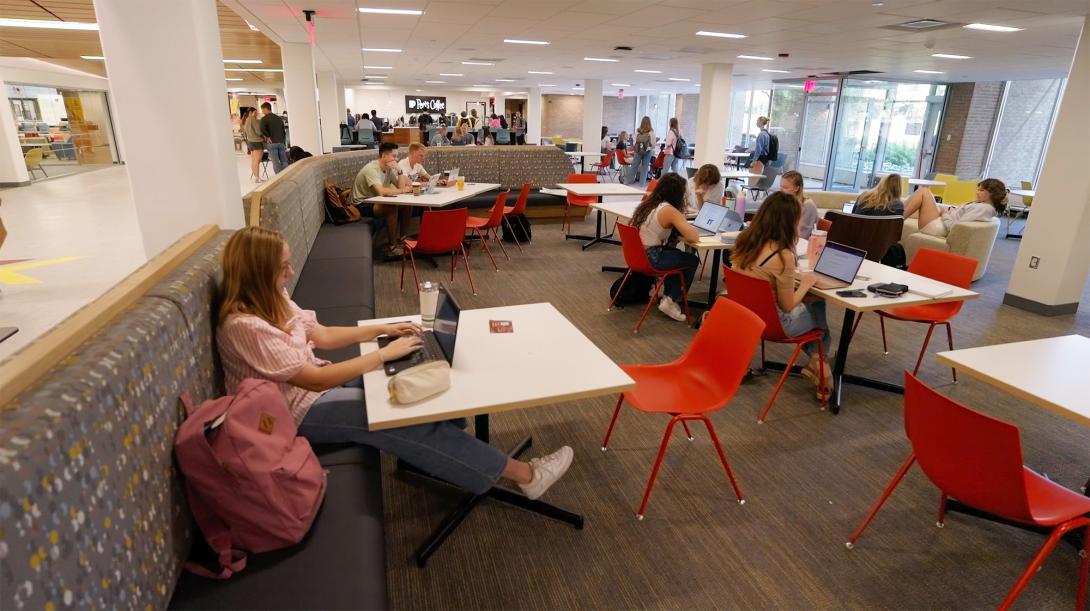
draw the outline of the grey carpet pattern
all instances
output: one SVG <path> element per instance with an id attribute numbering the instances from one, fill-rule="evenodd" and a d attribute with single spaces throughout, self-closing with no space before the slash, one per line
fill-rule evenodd
<path id="1" fill-rule="evenodd" d="M 599 450 L 615 396 L 501 414 L 492 419 L 492 443 L 505 449 L 529 433 L 535 438 L 529 457 L 568 443 L 576 452 L 572 469 L 543 499 L 586 516 L 584 531 L 490 501 L 478 508 L 422 571 L 412 561 L 413 552 L 459 498 L 458 492 L 395 471 L 389 457 L 384 457 L 389 586 L 392 606 L 402 609 L 720 608 L 773 609 L 850 608 L 995 608 L 1044 539 L 1040 536 L 956 514 L 949 515 L 944 529 L 934 527 L 939 493 L 914 467 L 853 551 L 843 545 L 909 451 L 902 429 L 901 396 L 848 385 L 845 406 L 839 417 L 819 410 L 810 384 L 800 377 L 788 379 L 765 425 L 755 422 L 777 379 L 771 373 L 748 381 L 728 406 L 711 416 L 748 503 L 737 505 L 706 432 L 695 427 L 692 444 L 676 430 L 643 522 L 634 517 L 667 420 L 624 408 L 607 454 Z M 480 295 L 472 296 L 460 269 L 452 286 L 465 308 L 549 301 L 618 363 L 661 362 L 677 358 L 695 332 L 652 309 L 639 336 L 631 333 L 640 308 L 606 311 L 608 288 L 617 275 L 599 272 L 600 265 L 623 265 L 620 248 L 602 244 L 584 252 L 575 241 L 564 241 L 558 225 L 538 225 L 524 254 L 510 247 L 511 261 L 498 257 L 499 273 L 478 250 L 470 256 Z M 1020 426 L 1028 465 L 1075 490 L 1090 476 L 1090 431 L 965 376 L 957 385 L 931 355 L 945 346 L 938 332 L 920 373 L 924 381 L 978 409 Z M 1090 291 L 1077 315 L 1045 318 L 1000 305 L 1018 243 L 999 239 L 987 275 L 973 287 L 983 295 L 967 304 L 955 322 L 955 346 L 966 347 L 1076 333 L 1090 335 Z M 889 322 L 890 355 L 882 355 L 877 316 L 868 314 L 853 342 L 848 371 L 898 382 L 902 370 L 913 366 L 926 326 Z M 1018 608 L 1071 608 L 1074 600 L 1078 558 L 1072 547 L 1060 546 L 1019 600 Z M 379 263 L 375 275 L 378 317 L 417 312 L 416 291 L 398 292 L 398 264 Z M 437 269 L 421 266 L 425 278 L 448 280 L 446 258 Z M 843 311 L 831 305 L 829 315 L 835 344 Z M 785 360 L 787 348 L 770 346 L 769 358 Z M 698 295 L 707 293 L 707 276 L 694 286 Z M 576 232 L 593 233 L 592 216 Z"/>

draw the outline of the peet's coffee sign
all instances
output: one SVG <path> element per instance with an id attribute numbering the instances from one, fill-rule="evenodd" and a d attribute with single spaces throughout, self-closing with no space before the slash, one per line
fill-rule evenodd
<path id="1" fill-rule="evenodd" d="M 407 113 L 441 113 L 445 114 L 447 109 L 446 98 L 437 96 L 406 96 L 406 109 Z"/>

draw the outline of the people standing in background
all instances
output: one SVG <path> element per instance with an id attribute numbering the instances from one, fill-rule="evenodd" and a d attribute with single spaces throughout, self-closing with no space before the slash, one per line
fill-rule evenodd
<path id="1" fill-rule="evenodd" d="M 680 133 L 678 119 L 674 117 L 669 120 L 669 129 L 665 139 L 664 151 L 665 155 L 663 162 L 662 173 L 672 172 L 676 172 L 679 159 L 676 155 L 675 149 L 681 136 Z"/>
<path id="2" fill-rule="evenodd" d="M 417 120 L 417 124 L 419 125 L 421 133 L 421 142 L 425 143 L 429 143 L 428 135 L 429 129 L 433 122 L 431 115 L 427 113 L 421 113 Z"/>
<path id="3" fill-rule="evenodd" d="M 288 166 L 285 126 L 283 120 L 272 112 L 270 103 L 266 102 L 261 105 L 263 116 L 260 120 L 260 132 L 266 143 L 266 147 L 276 175 Z"/>
<path id="4" fill-rule="evenodd" d="M 601 153 L 606 154 L 613 149 L 613 145 L 608 135 L 608 126 L 602 126 L 601 139 Z"/>
<path id="5" fill-rule="evenodd" d="M 519 112 L 514 112 L 512 116 L 511 128 L 515 133 L 514 143 L 518 144 L 525 144 L 526 122 Z"/>
<path id="6" fill-rule="evenodd" d="M 490 118 L 489 124 L 489 128 L 493 130 L 499 129 L 501 127 L 499 117 L 494 112 Z"/>
<path id="7" fill-rule="evenodd" d="M 374 109 L 370 110 L 371 116 L 370 118 L 374 126 L 374 128 L 377 138 L 377 134 L 381 134 L 383 131 L 384 120 L 377 116 L 377 111 Z"/>
<path id="8" fill-rule="evenodd" d="M 780 190 L 795 197 L 800 207 L 800 218 L 798 226 L 798 237 L 804 239 L 809 239 L 816 225 L 818 217 L 818 210 L 813 200 L 806 198 L 803 189 L 804 180 L 802 174 L 793 170 L 784 173 L 781 177 Z"/>
<path id="9" fill-rule="evenodd" d="M 756 140 L 755 146 L 750 156 L 750 171 L 755 174 L 764 174 L 767 164 L 772 160 L 770 156 L 770 142 L 771 138 L 767 128 L 769 121 L 768 117 L 761 116 L 757 119 L 756 124 L 760 131 Z M 751 185 L 756 183 L 759 179 L 750 179 Z"/>
<path id="10" fill-rule="evenodd" d="M 264 141 L 261 134 L 257 109 L 250 107 L 243 108 L 242 128 L 242 132 L 247 144 L 247 149 L 251 158 L 251 179 L 256 183 L 260 183 L 264 181 L 260 178 L 260 165 L 264 152 Z"/>
<path id="11" fill-rule="evenodd" d="M 348 128 L 350 135 L 350 140 L 352 144 L 356 144 L 358 141 L 358 131 L 356 128 L 357 118 L 352 114 L 350 109 L 347 109 L 346 125 Z"/>
<path id="12" fill-rule="evenodd" d="M 642 183 L 646 181 L 651 161 L 656 152 L 655 147 L 657 139 L 651 125 L 650 117 L 645 115 L 642 119 L 635 138 L 635 154 L 630 166 L 630 175 L 628 179 L 629 184 Z"/>
<path id="13" fill-rule="evenodd" d="M 502 129 L 509 129 L 509 125 L 504 115 L 500 115 L 499 117 L 500 127 Z"/>
<path id="14" fill-rule="evenodd" d="M 470 127 L 471 131 L 475 131 L 478 127 L 480 120 L 477 113 L 477 110 L 475 109 L 471 109 L 469 118 L 470 122 Z"/>
<path id="15" fill-rule="evenodd" d="M 720 171 L 715 164 L 705 164 L 699 168 L 692 178 L 687 179 L 686 200 L 686 213 L 697 213 L 704 202 L 710 202 L 723 205 L 724 187 Z"/>

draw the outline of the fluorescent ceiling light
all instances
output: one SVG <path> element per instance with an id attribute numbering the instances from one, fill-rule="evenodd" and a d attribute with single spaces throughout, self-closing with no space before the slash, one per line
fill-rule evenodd
<path id="1" fill-rule="evenodd" d="M 516 80 L 514 79 L 505 79 L 501 78 L 499 79 L 495 79 L 496 82 L 516 82 Z"/>
<path id="2" fill-rule="evenodd" d="M 439 76 L 456 77 L 461 77 L 465 75 L 461 73 L 460 73 L 440 73 Z"/>
<path id="3" fill-rule="evenodd" d="M 617 62 L 620 60 L 615 59 L 607 58 L 583 57 L 584 61 L 608 62 Z"/>
<path id="4" fill-rule="evenodd" d="M 446 82 L 447 81 L 432 80 L 428 80 L 424 82 L 427 84 L 445 84 Z"/>
<path id="5" fill-rule="evenodd" d="M 364 78 L 369 79 L 385 79 L 389 77 L 386 75 L 364 75 Z"/>
<path id="6" fill-rule="evenodd" d="M 656 74 L 660 74 L 663 72 L 659 70 L 653 70 L 635 69 L 634 72 L 639 73 Z"/>
<path id="7" fill-rule="evenodd" d="M 394 68 L 390 66 L 375 66 L 365 65 L 364 67 L 365 69 L 382 70 L 390 70 Z"/>
<path id="8" fill-rule="evenodd" d="M 263 60 L 257 59 L 224 59 L 222 63 L 243 64 L 261 64 Z"/>
<path id="9" fill-rule="evenodd" d="M 415 92 L 422 92 L 422 90 L 420 89 L 416 89 Z"/>
<path id="10" fill-rule="evenodd" d="M 784 74 L 789 73 L 791 72 L 787 70 L 773 69 L 762 69 L 762 72 L 773 73 L 782 73 Z"/>
<path id="11" fill-rule="evenodd" d="M 631 84 L 619 83 L 610 83 L 610 86 L 617 87 L 629 87 L 633 86 Z"/>
<path id="12" fill-rule="evenodd" d="M 106 59 L 102 56 L 90 55 L 80 55 L 81 59 L 90 60 L 102 60 Z"/>
<path id="13" fill-rule="evenodd" d="M 550 43 L 546 41 L 525 40 L 515 39 L 504 39 L 504 43 L 515 44 L 538 45 L 549 45 Z"/>
<path id="14" fill-rule="evenodd" d="M 738 55 L 737 58 L 742 59 L 756 60 L 767 61 L 772 61 L 776 58 L 765 56 L 748 55 L 742 54 L 744 55 Z"/>
<path id="15" fill-rule="evenodd" d="M 227 78 L 224 80 L 229 81 L 241 81 L 245 79 L 240 78 Z"/>
<path id="16" fill-rule="evenodd" d="M 670 81 L 685 82 L 689 82 L 690 80 L 689 78 L 685 78 L 669 77 L 668 80 Z"/>
<path id="17" fill-rule="evenodd" d="M 85 30 L 97 31 L 99 27 L 97 23 L 65 21 L 43 20 L 0 18 L 0 27 L 14 27 L 46 29 Z"/>
<path id="18" fill-rule="evenodd" d="M 539 87 L 553 87 L 556 85 L 554 84 L 538 84 Z"/>
<path id="19" fill-rule="evenodd" d="M 950 59 L 972 59 L 972 57 L 970 56 L 954 54 L 935 53 L 931 55 L 932 57 Z"/>
<path id="20" fill-rule="evenodd" d="M 488 66 L 494 66 L 495 64 L 491 62 L 483 62 L 465 61 L 460 62 L 464 65 Z"/>
<path id="21" fill-rule="evenodd" d="M 275 73 L 282 72 L 285 70 L 281 69 L 257 68 L 225 68 L 224 70 L 227 72 L 268 72 Z"/>
<path id="22" fill-rule="evenodd" d="M 699 36 L 715 37 L 737 39 L 741 39 L 746 38 L 746 35 L 732 33 L 728 33 L 709 31 L 699 31 L 695 34 Z"/>
<path id="23" fill-rule="evenodd" d="M 395 15 L 413 15 L 418 16 L 424 14 L 424 11 L 419 10 L 399 9 L 371 8 L 360 8 L 357 10 L 361 13 L 386 14 Z"/>
<path id="24" fill-rule="evenodd" d="M 918 69 L 913 71 L 913 72 L 923 74 L 944 74 L 944 72 L 940 71 L 926 70 Z"/>
<path id="25" fill-rule="evenodd" d="M 530 74 L 543 75 L 553 75 L 554 73 L 550 71 L 529 71 L 526 73 Z"/>
<path id="26" fill-rule="evenodd" d="M 393 53 L 398 53 L 402 52 L 402 49 L 392 48 L 362 48 L 361 50 L 365 52 L 370 52 Z"/>
<path id="27" fill-rule="evenodd" d="M 1007 33 L 1011 32 L 1022 31 L 1024 28 L 1019 28 L 1007 26 L 994 25 L 979 23 L 971 23 L 962 27 L 969 29 L 982 30 L 986 31 Z"/>

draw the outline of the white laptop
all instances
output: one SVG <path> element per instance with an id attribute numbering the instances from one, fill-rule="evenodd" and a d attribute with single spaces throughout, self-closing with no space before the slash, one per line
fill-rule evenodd
<path id="1" fill-rule="evenodd" d="M 856 206 L 856 202 L 847 202 L 842 205 L 842 212 L 849 214 L 853 213 Z"/>
<path id="2" fill-rule="evenodd" d="M 428 182 L 422 186 L 421 193 L 427 193 L 433 191 L 436 187 L 441 177 L 438 173 L 437 175 L 432 175 Z"/>
<path id="3" fill-rule="evenodd" d="M 726 216 L 727 208 L 710 202 L 704 202 L 696 218 L 688 223 L 695 228 L 701 236 L 708 236 L 715 235 L 718 231 Z"/>
<path id="4" fill-rule="evenodd" d="M 449 175 L 447 179 L 449 185 L 453 185 L 457 180 L 459 173 L 460 168 L 455 168 L 449 171 Z"/>
<path id="5" fill-rule="evenodd" d="M 835 242 L 827 242 L 820 255 L 813 271 L 818 277 L 815 287 L 821 289 L 830 289 L 847 287 L 853 283 L 866 255 L 866 251 Z"/>

